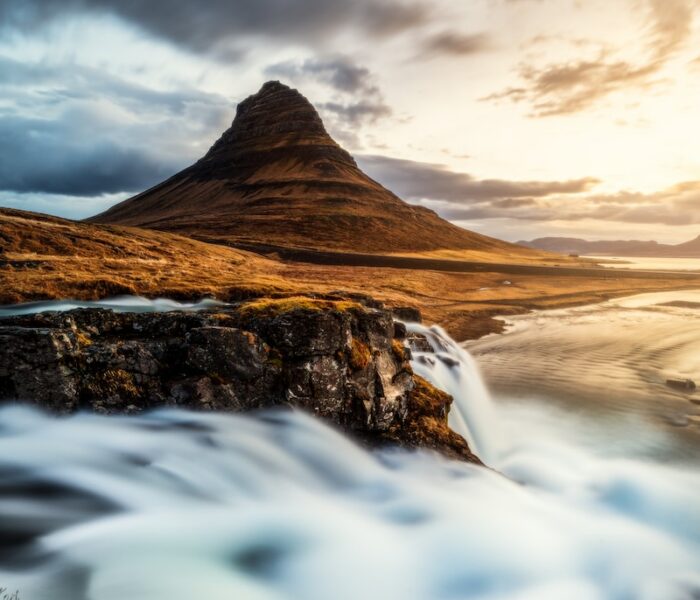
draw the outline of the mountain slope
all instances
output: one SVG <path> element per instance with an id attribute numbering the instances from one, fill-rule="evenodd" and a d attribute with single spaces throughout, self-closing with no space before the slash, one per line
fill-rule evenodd
<path id="1" fill-rule="evenodd" d="M 208 244 L 189 238 L 162 232 L 118 226 L 94 225 L 20 210 L 0 208 L 0 304 L 57 298 L 96 299 L 122 294 L 140 294 L 190 299 L 213 295 L 223 298 L 259 294 L 289 289 L 291 284 L 278 275 L 279 264 L 251 253 L 219 245 Z"/>
<path id="2" fill-rule="evenodd" d="M 391 253 L 442 250 L 467 250 L 531 257 L 540 255 L 508 243 L 464 230 L 442 219 L 426 208 L 409 205 L 363 173 L 350 155 L 329 136 L 316 110 L 300 93 L 278 82 L 268 82 L 255 94 L 239 104 L 233 124 L 198 162 L 162 183 L 90 219 L 94 222 L 123 224 L 170 231 L 203 238 L 242 243 L 256 243 L 317 249 Z"/>
<path id="3" fill-rule="evenodd" d="M 520 241 L 519 244 L 529 248 L 552 252 L 567 253 L 573 253 L 581 255 L 607 255 L 614 256 L 647 257 L 688 258 L 700 257 L 700 235 L 696 238 L 681 244 L 675 245 L 661 244 L 655 241 L 620 240 L 608 241 L 590 241 L 578 238 L 556 237 L 544 237 L 529 241 Z"/>

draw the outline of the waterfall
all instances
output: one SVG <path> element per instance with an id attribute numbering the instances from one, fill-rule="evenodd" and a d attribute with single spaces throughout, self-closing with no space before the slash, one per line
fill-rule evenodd
<path id="1" fill-rule="evenodd" d="M 473 358 L 439 328 L 407 324 L 409 332 L 423 335 L 427 342 L 413 351 L 414 370 L 454 397 L 449 423 L 494 470 L 448 460 L 428 452 L 367 451 L 311 415 L 288 411 L 236 415 L 168 409 L 121 417 L 81 413 L 56 419 L 28 407 L 0 406 L 0 597 L 39 600 L 188 600 L 192 598 L 270 600 L 353 600 L 360 598 L 431 600 L 597 600 L 606 599 L 675 600 L 700 598 L 700 526 L 697 505 L 700 489 L 696 458 L 687 463 L 649 459 L 674 440 L 648 422 L 633 424 L 566 411 L 551 403 L 492 403 Z M 114 310 L 126 310 L 145 303 L 152 310 L 167 310 L 171 302 L 119 299 Z M 626 442 L 648 439 L 653 453 Z M 41 304 L 41 310 L 64 308 L 55 304 Z"/>
<path id="2" fill-rule="evenodd" d="M 417 323 L 406 323 L 407 332 L 424 336 L 433 351 L 412 349 L 412 366 L 415 372 L 440 389 L 452 395 L 454 400 L 449 416 L 449 426 L 465 438 L 474 452 L 487 464 L 494 464 L 497 457 L 499 433 L 491 398 L 473 357 L 454 340 L 440 326 L 427 327 Z"/>

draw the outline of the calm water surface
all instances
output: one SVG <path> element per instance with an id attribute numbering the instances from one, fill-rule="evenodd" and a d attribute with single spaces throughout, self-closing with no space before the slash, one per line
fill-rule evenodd
<path id="1" fill-rule="evenodd" d="M 537 401 L 600 417 L 601 427 L 627 419 L 645 421 L 670 431 L 682 442 L 700 444 L 700 392 L 680 391 L 667 386 L 667 379 L 693 379 L 700 385 L 700 291 L 645 294 L 582 307 L 539 312 L 510 318 L 508 331 L 502 335 L 490 336 L 466 345 L 475 356 L 490 388 L 498 401 Z M 698 454 L 697 447 L 686 450 L 690 459 Z M 630 424 L 629 437 L 635 437 L 634 426 Z"/>
<path id="2" fill-rule="evenodd" d="M 662 270 L 679 271 L 695 271 L 700 272 L 700 258 L 674 258 L 652 257 L 625 257 L 603 256 L 587 256 L 584 258 L 590 258 L 595 260 L 607 267 L 630 269 Z"/>

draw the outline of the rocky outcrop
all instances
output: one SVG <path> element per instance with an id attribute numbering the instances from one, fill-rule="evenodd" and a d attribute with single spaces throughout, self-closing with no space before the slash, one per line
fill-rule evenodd
<path id="1" fill-rule="evenodd" d="M 415 379 L 410 366 L 410 353 L 403 343 L 405 328 L 394 322 L 390 311 L 361 304 L 356 300 L 330 300 L 297 297 L 257 300 L 222 309 L 192 313 L 121 313 L 100 309 L 83 309 L 60 313 L 43 313 L 0 320 L 0 402 L 17 400 L 34 403 L 59 414 L 88 409 L 102 414 L 135 413 L 163 405 L 198 410 L 243 411 L 280 406 L 299 407 L 331 422 L 371 444 L 393 443 L 409 447 L 431 447 L 451 456 L 474 460 L 465 441 L 447 428 L 446 420 L 452 398 Z"/>

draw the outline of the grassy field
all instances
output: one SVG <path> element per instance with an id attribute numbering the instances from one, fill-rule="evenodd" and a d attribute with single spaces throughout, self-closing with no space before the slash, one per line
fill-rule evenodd
<path id="1" fill-rule="evenodd" d="M 177 235 L 134 228 L 78 223 L 57 218 L 0 208 L 0 303 L 5 304 L 35 300 L 64 298 L 93 299 L 122 294 L 138 294 L 150 297 L 164 296 L 179 299 L 196 299 L 206 296 L 229 300 L 272 295 L 350 293 L 369 294 L 393 306 L 414 306 L 421 310 L 427 322 L 442 324 L 455 338 L 464 339 L 499 330 L 502 325 L 494 316 L 521 313 L 528 310 L 561 307 L 601 301 L 608 298 L 645 292 L 700 287 L 700 276 L 689 274 L 680 278 L 633 278 L 610 272 L 600 276 L 567 276 L 499 273 L 495 263 L 492 272 L 454 273 L 431 270 L 317 265 L 298 262 L 286 262 L 223 246 L 201 242 Z"/>

